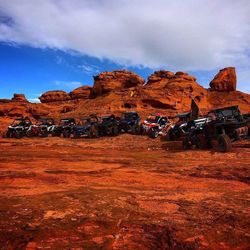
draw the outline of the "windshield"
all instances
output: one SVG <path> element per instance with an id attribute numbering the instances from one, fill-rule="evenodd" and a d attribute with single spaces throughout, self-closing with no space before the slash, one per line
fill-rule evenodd
<path id="1" fill-rule="evenodd" d="M 61 120 L 60 123 L 60 125 L 67 125 L 73 122 L 70 120 Z"/>
<path id="2" fill-rule="evenodd" d="M 42 119 L 38 121 L 38 124 L 41 125 L 52 125 L 53 124 L 52 120 Z"/>
<path id="3" fill-rule="evenodd" d="M 93 117 L 87 117 L 89 118 L 85 118 L 80 121 L 80 125 L 84 126 L 90 123 L 97 122 L 97 119 Z"/>
<path id="4" fill-rule="evenodd" d="M 25 123 L 21 120 L 15 120 L 14 122 L 13 120 L 12 126 L 17 126 Z"/>
<path id="5" fill-rule="evenodd" d="M 30 122 L 27 120 L 14 120 L 12 124 L 10 125 L 15 126 L 25 126 L 30 125 Z"/>
<path id="6" fill-rule="evenodd" d="M 240 116 L 240 113 L 238 109 L 236 108 L 232 108 L 234 109 L 227 109 L 216 111 L 217 117 L 220 119 L 226 117 L 236 117 Z"/>
<path id="7" fill-rule="evenodd" d="M 157 123 L 159 118 L 160 117 L 149 117 L 145 120 L 149 123 Z"/>
<path id="8" fill-rule="evenodd" d="M 124 119 L 136 119 L 137 117 L 138 116 L 134 113 L 124 113 L 122 117 Z"/>
<path id="9" fill-rule="evenodd" d="M 112 120 L 112 117 L 103 117 L 101 118 L 102 122 L 106 122 Z"/>

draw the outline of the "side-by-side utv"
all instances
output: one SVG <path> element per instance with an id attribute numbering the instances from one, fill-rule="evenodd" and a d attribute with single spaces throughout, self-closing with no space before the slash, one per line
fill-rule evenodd
<path id="1" fill-rule="evenodd" d="M 61 119 L 59 125 L 55 126 L 52 132 L 51 131 L 52 136 L 59 136 L 63 135 L 64 138 L 69 138 L 73 133 L 74 127 L 76 126 L 76 122 L 74 118 L 63 118 L 65 119 Z"/>
<path id="2" fill-rule="evenodd" d="M 119 122 L 119 130 L 122 132 L 128 133 L 137 134 L 140 132 L 140 123 L 141 119 L 138 113 L 134 111 L 129 111 L 131 112 L 125 112 L 123 113 L 121 118 Z"/>
<path id="3" fill-rule="evenodd" d="M 8 128 L 7 132 L 6 133 L 6 137 L 9 138 L 17 138 L 19 139 L 26 135 L 26 133 L 30 128 L 32 125 L 32 124 L 31 120 L 27 117 L 23 117 L 15 119 L 12 123 Z"/>
<path id="4" fill-rule="evenodd" d="M 82 136 L 91 138 L 98 137 L 99 137 L 99 121 L 97 116 L 95 115 L 92 115 L 88 116 L 81 118 L 79 123 L 73 128 L 73 136 L 74 138 L 78 138 L 82 137 Z"/>
<path id="5" fill-rule="evenodd" d="M 212 140 L 216 141 L 218 146 L 219 151 L 224 152 L 229 152 L 232 148 L 232 143 L 235 141 L 246 138 L 248 134 L 248 129 L 247 122 L 241 114 L 238 106 L 232 106 L 213 110 L 208 113 L 208 117 L 204 119 L 199 124 L 195 121 L 190 121 L 188 124 L 188 131 L 183 141 L 183 145 L 184 149 L 188 149 L 194 146 L 198 148 L 207 148 L 213 145 Z"/>

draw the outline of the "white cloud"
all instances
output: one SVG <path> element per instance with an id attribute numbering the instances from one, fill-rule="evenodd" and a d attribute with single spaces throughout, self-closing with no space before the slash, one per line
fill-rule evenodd
<path id="1" fill-rule="evenodd" d="M 75 81 L 63 81 L 57 80 L 53 82 L 55 83 L 54 84 L 57 86 L 68 88 L 75 88 L 79 87 L 83 85 L 81 82 Z"/>
<path id="2" fill-rule="evenodd" d="M 40 100 L 37 98 L 29 98 L 28 101 L 34 103 L 40 103 Z"/>
<path id="3" fill-rule="evenodd" d="M 100 72 L 102 70 L 99 67 L 91 64 L 82 64 L 77 66 L 79 70 L 80 70 L 84 73 L 89 74 L 96 74 Z"/>
<path id="4" fill-rule="evenodd" d="M 124 65 L 141 65 L 153 68 L 160 67 L 175 70 L 209 70 L 229 66 L 243 67 L 250 64 L 248 55 L 250 38 L 250 0 L 174 0 L 136 0 L 132 1 L 120 0 L 63 0 L 59 1 L 53 0 L 0 0 L 0 15 L 9 21 L 0 23 L 0 41 L 25 44 L 36 47 L 46 47 L 74 51 L 102 59 L 106 58 Z"/>

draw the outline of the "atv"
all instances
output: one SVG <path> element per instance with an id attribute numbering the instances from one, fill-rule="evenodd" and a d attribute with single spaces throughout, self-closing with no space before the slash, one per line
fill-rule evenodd
<path id="1" fill-rule="evenodd" d="M 154 114 L 152 115 L 151 115 L 142 123 L 141 128 L 141 134 L 147 134 L 152 138 L 156 138 L 161 134 L 162 134 L 163 129 L 167 127 L 169 125 L 169 121 L 167 116 L 166 115 L 158 114 Z"/>
<path id="2" fill-rule="evenodd" d="M 138 134 L 140 131 L 140 121 L 141 119 L 138 113 L 134 111 L 130 111 L 132 112 L 127 112 L 123 113 L 123 114 L 119 122 L 119 128 L 120 132 L 129 132 L 133 134 Z"/>
<path id="3" fill-rule="evenodd" d="M 59 136 L 59 138 L 62 134 L 64 138 L 69 138 L 73 133 L 75 125 L 76 127 L 76 122 L 74 118 L 63 118 L 65 119 L 61 119 L 59 125 L 55 126 L 51 132 L 52 136 Z"/>
<path id="4" fill-rule="evenodd" d="M 99 131 L 100 135 L 116 136 L 119 135 L 119 126 L 118 119 L 114 116 L 116 115 L 110 114 L 112 115 L 104 115 L 99 117 Z"/>
<path id="5" fill-rule="evenodd" d="M 83 136 L 86 136 L 90 138 L 99 137 L 99 122 L 98 117 L 94 115 L 90 115 L 81 119 L 79 123 L 74 127 L 73 132 L 73 137 L 75 138 L 79 138 Z"/>
<path id="6" fill-rule="evenodd" d="M 26 131 L 28 131 L 32 125 L 32 124 L 31 120 L 27 117 L 23 118 L 22 116 L 22 118 L 18 118 L 14 120 L 10 126 L 9 126 L 7 131 L 6 133 L 6 137 L 9 138 L 15 138 L 19 139 L 26 135 Z"/>
<path id="7" fill-rule="evenodd" d="M 202 122 L 198 125 L 194 122 L 190 122 L 188 125 L 189 130 L 186 136 L 183 141 L 183 145 L 184 149 L 188 149 L 194 146 L 198 148 L 205 148 L 212 147 L 213 144 L 212 141 L 216 141 L 220 152 L 227 152 L 231 151 L 233 142 L 247 137 L 248 133 L 247 121 L 243 117 L 240 112 L 238 106 L 232 106 L 213 110 L 208 113 L 208 117 Z"/>

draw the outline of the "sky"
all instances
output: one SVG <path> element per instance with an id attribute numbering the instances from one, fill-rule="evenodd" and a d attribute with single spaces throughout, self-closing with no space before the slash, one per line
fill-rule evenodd
<path id="1" fill-rule="evenodd" d="M 36 102 L 41 93 L 50 90 L 61 90 L 70 91 L 82 85 L 93 85 L 93 76 L 103 71 L 110 71 L 118 69 L 127 69 L 137 73 L 146 79 L 153 71 L 161 69 L 175 71 L 185 71 L 197 77 L 197 81 L 206 88 L 215 74 L 222 68 L 230 66 L 236 67 L 239 90 L 250 93 L 250 0 L 242 0 L 135 0 L 131 1 L 121 0 L 0 0 L 0 98 L 10 98 L 15 93 L 24 93 L 30 101 Z"/>

